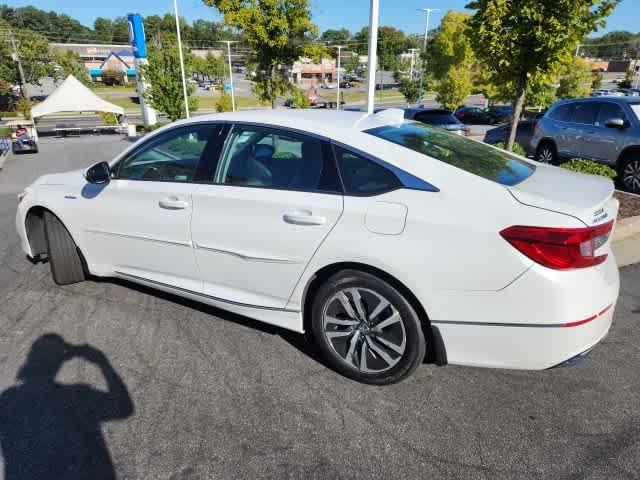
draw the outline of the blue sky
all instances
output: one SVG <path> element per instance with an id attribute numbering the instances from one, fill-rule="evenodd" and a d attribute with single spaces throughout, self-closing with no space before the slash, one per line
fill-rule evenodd
<path id="1" fill-rule="evenodd" d="M 173 9 L 173 0 L 139 0 L 135 2 L 128 0 L 12 0 L 9 4 L 14 7 L 33 5 L 45 10 L 53 10 L 60 13 L 67 13 L 90 27 L 97 16 L 110 18 L 132 12 L 137 12 L 143 15 L 162 14 Z M 380 23 L 401 28 L 408 33 L 418 33 L 424 30 L 424 16 L 416 10 L 421 7 L 440 8 L 441 12 L 434 14 L 432 20 L 436 26 L 444 12 L 449 9 L 462 10 L 469 0 L 380 0 Z M 314 21 L 321 29 L 346 27 L 355 32 L 368 23 L 369 0 L 311 0 Z M 638 19 L 640 15 L 640 0 L 623 0 L 614 13 L 609 17 L 605 31 L 616 30 L 628 30 L 635 32 L 640 30 Z M 191 21 L 197 18 L 219 19 L 215 9 L 204 6 L 201 0 L 179 0 L 180 13 Z"/>

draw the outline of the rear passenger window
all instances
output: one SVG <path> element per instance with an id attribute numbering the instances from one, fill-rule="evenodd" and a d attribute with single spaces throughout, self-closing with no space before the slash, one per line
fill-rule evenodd
<path id="1" fill-rule="evenodd" d="M 370 160 L 339 147 L 335 147 L 335 151 L 341 176 L 346 194 L 359 195 L 374 195 L 379 194 L 393 190 L 401 186 L 399 179 L 390 171 L 381 165 Z"/>
<path id="2" fill-rule="evenodd" d="M 600 110 L 596 121 L 596 125 L 601 126 L 605 126 L 606 121 L 613 119 L 620 119 L 625 120 L 626 118 L 624 113 L 622 109 L 619 105 L 612 103 L 606 102 L 602 102 Z"/>
<path id="3" fill-rule="evenodd" d="M 579 103 L 575 105 L 575 109 L 573 113 L 571 118 L 571 122 L 574 123 L 589 125 L 593 125 L 595 123 L 600 107 L 599 103 L 593 102 L 588 102 L 584 103 Z"/>
<path id="4" fill-rule="evenodd" d="M 551 112 L 550 117 L 551 119 L 559 121 L 569 121 L 571 117 L 574 108 L 574 104 L 564 104 L 566 105 L 561 105 L 556 108 Z"/>

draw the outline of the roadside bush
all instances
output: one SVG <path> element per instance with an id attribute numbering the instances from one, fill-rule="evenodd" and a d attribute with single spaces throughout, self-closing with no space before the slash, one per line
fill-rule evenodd
<path id="1" fill-rule="evenodd" d="M 125 80 L 125 72 L 121 71 L 113 70 L 103 70 L 101 74 L 102 82 L 108 86 L 123 85 Z"/>
<path id="2" fill-rule="evenodd" d="M 136 125 L 136 131 L 139 133 L 148 133 L 160 128 L 170 122 L 157 122 L 156 124 L 148 126 L 142 125 Z"/>
<path id="3" fill-rule="evenodd" d="M 228 112 L 232 111 L 233 105 L 231 96 L 227 92 L 223 91 L 220 97 L 216 103 L 216 111 L 220 113 L 224 112 Z"/>
<path id="4" fill-rule="evenodd" d="M 115 114 L 110 112 L 99 112 L 99 115 L 104 126 L 105 125 L 117 125 L 118 123 L 117 118 Z"/>
<path id="5" fill-rule="evenodd" d="M 21 113 L 24 118 L 27 119 L 31 119 L 31 108 L 33 104 L 31 101 L 23 97 L 22 96 L 18 102 L 17 101 L 16 108 L 17 112 Z"/>
<path id="6" fill-rule="evenodd" d="M 310 102 L 307 93 L 301 90 L 296 89 L 293 94 L 292 100 L 292 104 L 294 108 L 310 108 Z"/>
<path id="7" fill-rule="evenodd" d="M 518 143 L 514 143 L 512 151 L 514 154 L 527 157 L 526 156 L 526 152 L 524 148 L 519 144 Z M 499 142 L 495 144 L 495 146 L 504 150 L 506 145 L 505 142 Z"/>
<path id="8" fill-rule="evenodd" d="M 582 173 L 594 175 L 598 175 L 613 179 L 617 176 L 617 172 L 612 168 L 606 165 L 593 161 L 581 158 L 574 158 L 560 165 L 560 167 L 569 170 Z"/>
<path id="9" fill-rule="evenodd" d="M 12 128 L 0 127 L 0 138 L 10 136 L 12 132 Z"/>

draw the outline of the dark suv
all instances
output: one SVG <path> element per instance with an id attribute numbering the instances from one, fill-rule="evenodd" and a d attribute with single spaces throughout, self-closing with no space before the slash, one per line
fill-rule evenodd
<path id="1" fill-rule="evenodd" d="M 556 163 L 563 159 L 578 157 L 585 158 L 608 164 L 617 170 L 619 183 L 627 190 L 636 193 L 640 193 L 640 97 L 597 97 L 593 98 L 569 100 L 556 103 L 537 124 L 531 142 L 531 147 L 538 161 L 549 163 Z"/>

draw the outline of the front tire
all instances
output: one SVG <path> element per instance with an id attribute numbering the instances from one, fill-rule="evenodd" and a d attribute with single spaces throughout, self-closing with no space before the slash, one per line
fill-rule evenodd
<path id="1" fill-rule="evenodd" d="M 634 157 L 627 158 L 622 161 L 618 172 L 620 185 L 627 191 L 633 193 L 640 194 L 640 152 Z"/>
<path id="2" fill-rule="evenodd" d="M 373 275 L 355 270 L 345 270 L 332 276 L 320 287 L 313 301 L 312 314 L 312 328 L 314 337 L 325 359 L 334 369 L 350 378 L 363 383 L 381 385 L 398 382 L 409 376 L 425 358 L 426 344 L 418 315 L 408 300 L 393 286 Z"/>
<path id="3" fill-rule="evenodd" d="M 80 282 L 86 278 L 81 257 L 77 247 L 71 236 L 66 228 L 56 216 L 46 210 L 44 213 L 44 227 L 46 242 L 47 240 L 49 261 L 53 278 L 56 284 L 61 285 L 65 285 Z"/>

